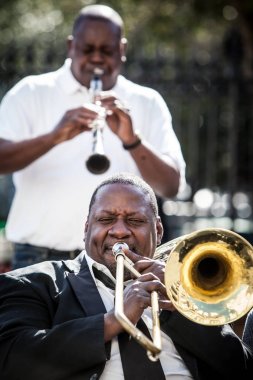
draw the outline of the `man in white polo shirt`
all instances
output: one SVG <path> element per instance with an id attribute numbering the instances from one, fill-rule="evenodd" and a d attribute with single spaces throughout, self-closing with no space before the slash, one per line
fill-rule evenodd
<path id="1" fill-rule="evenodd" d="M 15 244 L 14 267 L 19 267 L 47 259 L 72 257 L 83 247 L 82 234 L 83 217 L 87 214 L 88 201 L 94 189 L 101 180 L 114 173 L 121 172 L 129 172 L 142 176 L 153 188 L 157 195 L 165 197 L 175 196 L 185 180 L 185 165 L 180 146 L 171 124 L 171 116 L 164 101 L 156 91 L 137 85 L 120 75 L 121 64 L 125 61 L 126 45 L 122 20 L 116 12 L 107 6 L 93 5 L 82 9 L 74 22 L 73 35 L 68 38 L 68 58 L 62 67 L 54 72 L 25 78 L 10 90 L 3 100 L 0 109 L 0 173 L 14 173 L 15 195 L 8 218 L 6 228 L 7 238 Z M 91 107 L 91 99 L 89 89 L 95 70 L 100 70 L 103 91 L 100 102 L 107 110 L 103 139 L 105 154 L 111 163 L 108 171 L 99 175 L 88 172 L 85 163 L 92 152 L 93 136 L 91 129 L 92 122 L 98 116 L 97 108 Z"/>

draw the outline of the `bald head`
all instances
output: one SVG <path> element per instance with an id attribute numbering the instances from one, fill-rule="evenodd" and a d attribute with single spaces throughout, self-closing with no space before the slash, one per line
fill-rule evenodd
<path id="1" fill-rule="evenodd" d="M 118 13 L 108 6 L 104 5 L 90 5 L 81 9 L 74 22 L 73 29 L 73 36 L 75 36 L 80 26 L 83 22 L 85 19 L 102 20 L 110 22 L 117 26 L 119 30 L 119 37 L 122 37 L 123 34 L 124 24 L 122 19 Z"/>

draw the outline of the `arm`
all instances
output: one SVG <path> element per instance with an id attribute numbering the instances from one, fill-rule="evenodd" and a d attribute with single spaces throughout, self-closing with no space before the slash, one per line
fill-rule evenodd
<path id="1" fill-rule="evenodd" d="M 178 191 L 179 187 L 180 177 L 180 173 L 169 164 L 164 157 L 152 148 L 146 141 L 142 141 L 142 143 L 135 148 L 129 151 L 132 157 L 136 163 L 139 170 L 144 180 L 146 180 L 156 193 L 158 195 L 165 197 L 172 197 L 176 195 Z M 137 136 L 133 136 L 132 142 L 136 141 Z"/>
<path id="2" fill-rule="evenodd" d="M 248 314 L 246 319 L 244 328 L 243 332 L 243 336 L 242 338 L 243 340 L 251 349 L 253 352 L 253 308 Z"/>
<path id="3" fill-rule="evenodd" d="M 75 379 L 76 374 L 81 374 L 85 375 L 93 366 L 103 366 L 106 360 L 104 337 L 104 315 L 86 316 L 74 299 L 67 298 L 69 310 L 63 309 L 60 314 L 65 314 L 60 322 L 54 324 L 54 318 L 58 308 L 59 294 L 54 282 L 47 275 L 39 274 L 39 281 L 34 280 L 38 275 L 19 278 L 7 274 L 0 276 L 0 367 L 1 379 L 8 380 L 25 379 L 29 380 L 40 379 L 60 380 L 67 379 Z"/>
<path id="4" fill-rule="evenodd" d="M 166 197 L 171 197 L 176 195 L 179 188 L 180 178 L 183 173 L 180 173 L 180 170 L 176 168 L 176 165 L 172 165 L 172 160 L 162 153 L 143 138 L 140 144 L 129 151 L 139 170 L 142 176 L 154 189 L 157 195 L 160 195 Z M 124 145 L 132 145 L 139 139 L 135 132 L 129 111 L 124 108 L 119 100 L 114 97 L 116 96 L 105 94 L 107 95 L 102 95 L 102 103 L 108 110 L 107 122 L 112 131 L 115 133 Z M 158 124 L 157 133 L 161 130 L 159 125 L 160 121 L 157 121 Z M 170 142 L 173 146 L 173 141 Z"/>
<path id="5" fill-rule="evenodd" d="M 151 305 L 151 292 L 154 291 L 158 292 L 159 300 L 159 308 L 161 309 L 170 311 L 175 310 L 173 305 L 168 299 L 164 282 L 164 263 L 160 261 L 141 256 L 135 253 L 127 248 L 123 248 L 124 252 L 129 259 L 134 263 L 134 267 L 140 275 L 140 277 L 124 290 L 124 312 L 127 317 L 134 325 L 138 322 L 142 315 L 144 310 Z M 116 319 L 114 315 L 114 310 L 113 310 L 105 315 L 105 341 L 110 340 L 117 335 L 122 332 L 122 327 Z"/>
<path id="6" fill-rule="evenodd" d="M 203 369 L 212 373 L 223 376 L 218 379 L 235 378 L 238 373 L 238 379 L 244 380 L 248 379 L 253 362 L 253 354 L 233 331 L 229 325 L 219 326 L 204 326 L 193 322 L 187 319 L 177 311 L 172 305 L 168 306 L 164 307 L 160 317 L 162 330 L 170 336 L 179 352 L 183 349 L 200 362 L 204 363 L 204 367 L 199 366 L 200 373 Z M 153 260 L 149 258 L 139 256 L 135 253 L 129 250 L 124 249 L 125 254 L 134 262 L 134 266 L 137 271 L 141 273 L 145 273 L 152 272 L 164 283 L 164 263 L 157 260 Z M 168 311 L 176 311 L 172 313 L 168 313 Z M 202 378 L 205 379 L 206 372 Z M 218 378 L 214 376 L 211 378 Z"/>
<path id="7" fill-rule="evenodd" d="M 217 374 L 221 374 L 219 378 L 229 379 L 236 378 L 243 380 L 248 379 L 249 373 L 249 369 L 252 364 L 253 357 L 252 354 L 242 342 L 240 338 L 235 334 L 229 325 L 217 326 L 204 326 L 193 322 L 187 319 L 182 315 L 177 312 L 169 313 L 165 311 L 161 315 L 161 326 L 164 332 L 168 334 L 178 348 L 182 347 L 198 360 L 206 364 L 206 370 L 212 371 Z"/>
<path id="8" fill-rule="evenodd" d="M 67 111 L 54 129 L 48 133 L 37 137 L 16 142 L 4 139 L 0 139 L 0 173 L 5 174 L 20 170 L 24 168 L 62 142 L 69 140 L 75 137 L 79 134 L 85 131 L 90 131 L 89 125 L 97 115 L 97 113 L 87 107 L 81 107 Z"/>
<path id="9" fill-rule="evenodd" d="M 87 379 L 87 373 L 96 367 L 96 372 L 102 371 L 107 358 L 106 349 L 106 344 L 123 329 L 115 319 L 113 310 L 106 314 L 100 313 L 96 315 L 86 316 L 84 311 L 74 297 L 66 279 L 61 278 L 63 272 L 57 273 L 57 285 L 51 277 L 56 277 L 53 269 L 53 276 L 43 273 L 24 273 L 25 269 L 20 271 L 22 276 L 18 277 L 13 273 L 0 275 L 0 366 L 1 380 L 15 380 L 19 378 L 29 380 L 49 378 L 50 373 L 50 380 L 75 379 L 75 373 Z M 150 291 L 155 290 L 164 292 L 164 288 L 160 282 L 149 275 L 125 290 L 124 298 L 126 315 L 136 324 L 146 306 L 150 306 Z M 51 271 L 52 267 L 45 264 Z"/>
<path id="10" fill-rule="evenodd" d="M 172 305 L 166 296 L 166 291 L 164 286 L 154 274 L 149 273 L 141 276 L 124 290 L 124 313 L 129 320 L 135 325 L 137 324 L 143 313 L 146 308 L 151 306 L 151 291 L 157 291 L 159 295 L 159 305 L 160 309 L 171 310 Z M 114 309 L 105 314 L 105 342 L 109 341 L 123 331 L 124 331 L 120 324 L 114 315 Z"/>

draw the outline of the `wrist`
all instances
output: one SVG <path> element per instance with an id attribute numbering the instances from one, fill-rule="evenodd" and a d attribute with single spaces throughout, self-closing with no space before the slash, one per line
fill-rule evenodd
<path id="1" fill-rule="evenodd" d="M 112 339 L 120 333 L 124 331 L 121 325 L 114 315 L 114 309 L 108 312 L 109 313 L 104 314 L 104 336 L 105 342 L 112 340 Z"/>
<path id="2" fill-rule="evenodd" d="M 125 150 L 130 150 L 134 149 L 139 146 L 142 142 L 142 140 L 139 134 L 137 132 L 135 135 L 135 139 L 133 139 L 133 141 L 129 143 L 124 143 L 123 141 L 122 145 Z"/>

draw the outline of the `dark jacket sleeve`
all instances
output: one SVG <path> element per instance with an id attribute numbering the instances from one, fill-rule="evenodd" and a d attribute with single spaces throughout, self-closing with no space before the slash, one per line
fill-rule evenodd
<path id="1" fill-rule="evenodd" d="M 246 320 L 243 333 L 243 340 L 251 349 L 253 352 L 253 308 L 248 314 Z"/>
<path id="2" fill-rule="evenodd" d="M 253 359 L 252 354 L 248 348 L 234 332 L 229 325 L 217 326 L 206 326 L 195 323 L 187 319 L 176 311 L 172 313 L 163 312 L 161 318 L 161 325 L 163 330 L 171 337 L 181 356 L 187 353 L 186 359 L 189 356 L 193 358 L 192 363 L 195 359 L 196 368 L 191 371 L 195 378 L 203 380 L 215 379 L 216 380 L 236 379 L 245 380 L 251 378 L 250 371 L 250 367 Z"/>
<path id="3" fill-rule="evenodd" d="M 81 380 L 90 378 L 90 374 L 94 373 L 94 368 L 102 373 L 106 359 L 106 353 L 104 341 L 104 317 L 103 313 L 93 316 L 86 317 L 73 295 L 70 299 L 64 320 L 55 324 L 54 319 L 59 303 L 59 299 L 65 291 L 63 286 L 60 291 L 54 278 L 56 273 L 46 274 L 31 273 L 24 276 L 15 276 L 15 274 L 8 274 L 0 275 L 0 380 L 43 380 L 47 379 L 54 380 Z M 61 282 L 67 284 L 66 279 Z"/>

